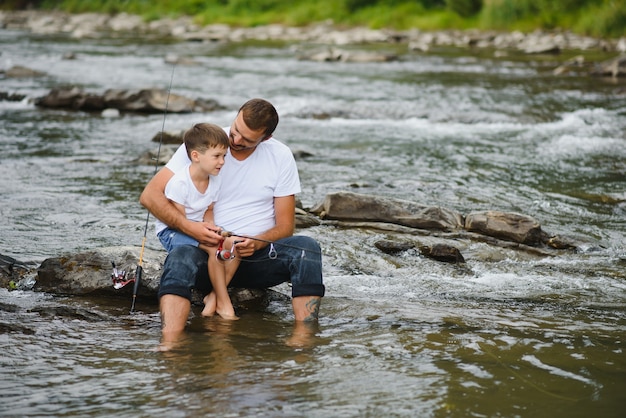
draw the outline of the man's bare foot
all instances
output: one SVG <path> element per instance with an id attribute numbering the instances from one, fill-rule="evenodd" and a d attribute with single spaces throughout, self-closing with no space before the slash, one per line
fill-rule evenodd
<path id="1" fill-rule="evenodd" d="M 319 325 L 317 322 L 313 322 L 295 321 L 293 329 L 292 334 L 285 342 L 286 345 L 293 348 L 308 348 L 314 345 L 316 332 L 319 331 Z"/>
<path id="2" fill-rule="evenodd" d="M 160 344 L 156 347 L 156 351 L 161 352 L 165 352 L 170 351 L 179 347 L 183 344 L 185 335 L 183 331 L 177 332 L 166 332 L 162 333 Z"/>
<path id="3" fill-rule="evenodd" d="M 208 316 L 213 316 L 216 312 L 217 303 L 216 296 L 214 292 L 210 293 L 204 297 L 203 301 L 205 305 L 203 310 L 200 315 L 207 317 Z"/>

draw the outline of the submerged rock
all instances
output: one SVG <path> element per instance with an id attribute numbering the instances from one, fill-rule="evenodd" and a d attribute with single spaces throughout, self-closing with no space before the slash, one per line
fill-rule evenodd
<path id="1" fill-rule="evenodd" d="M 206 112 L 225 109 L 214 100 L 192 99 L 170 93 L 163 89 L 142 89 L 136 90 L 110 89 L 101 94 L 89 93 L 78 87 L 60 87 L 51 90 L 47 95 L 36 99 L 35 104 L 40 107 L 51 108 L 60 108 L 89 111 L 102 111 L 106 109 L 117 109 L 121 111 L 126 111 L 144 113 L 163 113 L 166 109 L 170 113 L 181 113 Z"/>
<path id="2" fill-rule="evenodd" d="M 477 212 L 468 214 L 465 223 L 465 227 L 468 231 L 477 232 L 497 238 L 529 245 L 536 245 L 542 242 L 542 233 L 540 224 L 532 217 L 516 213 L 510 213 L 498 211 L 487 211 L 485 212 Z"/>
<path id="3" fill-rule="evenodd" d="M 401 242 L 389 240 L 380 240 L 375 242 L 375 246 L 384 253 L 392 255 L 400 253 L 411 249 L 415 247 L 415 244 L 411 242 Z"/>
<path id="4" fill-rule="evenodd" d="M 431 246 L 421 246 L 419 247 L 421 254 L 425 256 L 439 261 L 457 263 L 465 263 L 465 260 L 459 249 L 450 245 L 444 244 L 435 244 Z"/>
<path id="5" fill-rule="evenodd" d="M 36 274 L 36 265 L 16 260 L 12 257 L 0 254 L 0 287 L 12 289 L 24 288 L 19 284 L 27 280 Z"/>
<path id="6" fill-rule="evenodd" d="M 463 218 L 461 214 L 450 209 L 420 205 L 410 201 L 346 192 L 329 193 L 318 206 L 312 209 L 312 213 L 316 213 L 324 219 L 370 221 L 379 221 L 395 223 L 415 228 L 447 230 L 457 229 L 463 227 Z"/>
<path id="7" fill-rule="evenodd" d="M 605 61 L 599 64 L 597 68 L 591 73 L 598 76 L 610 76 L 614 78 L 626 76 L 626 55 L 621 55 L 621 56 Z"/>
<path id="8" fill-rule="evenodd" d="M 329 193 L 320 204 L 309 212 L 299 206 L 294 214 L 297 228 L 331 225 L 347 228 L 360 228 L 383 229 L 395 235 L 431 235 L 436 241 L 426 244 L 415 244 L 409 240 L 379 240 L 374 244 L 379 250 L 392 255 L 418 247 L 422 255 L 440 261 L 464 264 L 465 260 L 459 249 L 446 242 L 482 242 L 491 246 L 525 251 L 541 256 L 555 256 L 555 250 L 585 250 L 580 241 L 555 235 L 551 236 L 542 231 L 541 226 L 534 218 L 519 213 L 496 211 L 474 212 L 464 216 L 457 212 L 446 208 L 422 206 L 409 201 L 345 192 Z M 81 295 L 131 296 L 141 248 L 137 247 L 107 247 L 91 251 L 48 258 L 36 270 L 36 279 L 30 280 L 34 269 L 9 257 L 0 256 L 0 283 L 4 288 L 29 278 L 33 290 L 58 294 Z M 142 259 L 143 272 L 139 290 L 141 296 L 156 300 L 163 263 L 166 257 L 166 251 L 145 248 Z M 249 289 L 244 293 L 239 289 L 232 291 L 231 296 L 235 302 L 243 298 L 266 298 L 269 290 L 254 291 Z M 126 286 L 115 288 L 113 278 L 113 262 L 121 273 L 121 278 L 131 282 Z M 196 295 L 194 302 L 202 303 L 202 295 Z"/>
<path id="9" fill-rule="evenodd" d="M 5 71 L 4 70 L 4 75 L 9 78 L 33 78 L 46 76 L 46 73 L 28 68 L 23 66 L 14 66 Z"/>

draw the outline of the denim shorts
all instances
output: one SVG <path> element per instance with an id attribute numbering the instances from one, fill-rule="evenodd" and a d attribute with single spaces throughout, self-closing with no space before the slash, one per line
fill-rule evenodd
<path id="1" fill-rule="evenodd" d="M 167 252 L 171 252 L 173 248 L 184 245 L 198 246 L 198 241 L 191 237 L 185 234 L 168 227 L 157 234 L 160 241 Z"/>
<path id="2" fill-rule="evenodd" d="M 292 286 L 292 297 L 305 296 L 324 296 L 325 290 L 322 277 L 322 263 L 321 250 L 318 243 L 310 237 L 302 236 L 293 236 L 276 241 L 270 246 L 256 251 L 252 256 L 241 259 L 239 267 L 230 284 L 231 287 L 248 288 L 268 288 L 286 282 L 290 282 Z M 190 299 L 192 288 L 208 293 L 212 289 L 208 274 L 207 262 L 209 255 L 196 246 L 184 245 L 173 248 L 165 260 L 158 295 L 173 294 Z"/>

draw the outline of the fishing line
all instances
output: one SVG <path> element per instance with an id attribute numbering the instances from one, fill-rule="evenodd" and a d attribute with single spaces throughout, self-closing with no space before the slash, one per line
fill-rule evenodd
<path id="1" fill-rule="evenodd" d="M 221 230 L 215 230 L 211 229 L 212 231 L 217 233 L 224 238 L 235 237 L 254 240 L 270 244 L 267 256 L 269 260 L 287 260 L 288 258 L 279 257 L 278 251 L 276 250 L 275 246 L 282 246 L 302 251 L 301 252 L 300 261 L 320 263 L 320 260 L 311 260 L 306 257 L 306 253 L 309 252 L 315 254 L 322 255 L 321 251 L 317 251 L 302 247 L 279 242 L 236 233 L 231 231 Z M 250 260 L 248 257 L 240 257 L 241 262 L 255 263 L 268 261 L 266 259 Z M 221 257 L 220 256 L 220 252 L 221 246 L 224 240 L 222 239 L 217 254 L 217 259 L 220 261 L 228 261 Z M 241 241 L 235 241 L 230 252 L 234 258 L 235 244 Z"/>
<path id="2" fill-rule="evenodd" d="M 249 257 L 239 257 L 240 263 L 264 263 L 269 260 L 282 261 L 287 261 L 291 259 L 287 257 L 276 256 L 278 257 L 271 258 L 269 257 L 265 258 L 253 259 L 249 259 Z M 298 258 L 299 262 L 303 262 L 321 264 L 320 260 L 314 260 L 306 257 L 302 257 Z M 232 259 L 226 260 L 222 260 L 218 258 L 219 262 L 224 265 L 227 263 L 232 261 Z"/>
<path id="3" fill-rule="evenodd" d="M 130 312 L 133 313 L 135 308 L 135 304 L 143 270 L 142 266 L 143 264 L 143 257 L 149 224 L 150 212 L 148 209 L 147 213 L 140 253 L 138 264 L 135 274 L 134 284 L 132 298 L 132 302 Z M 175 64 L 173 64 L 172 67 L 170 82 L 168 87 L 167 94 L 163 116 L 162 128 L 160 134 L 159 144 L 157 152 L 154 170 L 154 176 L 157 172 L 159 163 L 165 125 L 171 90 L 174 76 Z"/>
<path id="4" fill-rule="evenodd" d="M 270 252 L 273 250 L 275 253 L 274 245 L 287 247 L 290 248 L 302 250 L 304 252 L 309 252 L 321 255 L 321 252 L 301 247 L 269 240 L 259 238 L 241 234 L 236 233 L 231 231 L 220 230 L 218 231 L 213 231 L 221 235 L 221 236 L 225 238 L 232 237 L 237 237 L 254 240 L 270 244 Z"/>

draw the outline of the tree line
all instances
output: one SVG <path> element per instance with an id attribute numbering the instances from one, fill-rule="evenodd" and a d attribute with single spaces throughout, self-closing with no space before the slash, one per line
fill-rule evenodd
<path id="1" fill-rule="evenodd" d="M 317 22 L 331 20 L 337 25 L 352 26 L 365 26 L 377 29 L 384 28 L 403 30 L 414 28 L 425 30 L 458 29 L 504 30 L 530 32 L 537 29 L 548 30 L 567 30 L 575 33 L 597 37 L 618 38 L 626 35 L 626 0 L 315 0 L 195 0 L 4 0 L 0 8 L 7 10 L 32 9 L 62 11 L 72 13 L 96 12 L 114 14 L 123 12 L 140 15 L 147 20 L 154 20 L 166 17 L 193 16 L 199 24 L 222 23 L 245 27 L 278 23 L 293 26 L 301 26 Z"/>

